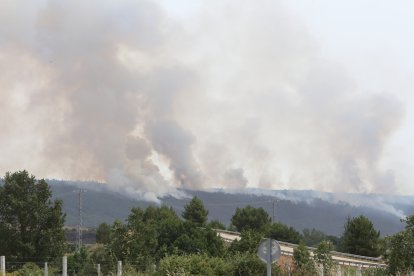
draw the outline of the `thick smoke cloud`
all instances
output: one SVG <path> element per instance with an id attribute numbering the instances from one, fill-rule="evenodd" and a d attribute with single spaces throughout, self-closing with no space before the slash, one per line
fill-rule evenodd
<path id="1" fill-rule="evenodd" d="M 387 94 L 364 94 L 338 64 L 324 60 L 318 55 L 318 46 L 297 18 L 282 6 L 271 1 L 263 1 L 262 5 L 244 0 L 235 6 L 231 1 L 207 2 L 190 22 L 175 19 L 153 1 L 109 1 L 3 1 L 0 5 L 0 71 L 1 151 L 0 168 L 5 171 L 25 168 L 42 177 L 105 181 L 108 186 L 148 200 L 156 201 L 158 196 L 178 193 L 176 187 L 199 189 L 215 187 L 241 188 L 251 186 L 270 188 L 312 188 L 330 191 L 384 192 L 393 190 L 393 174 L 380 162 L 384 148 L 402 118 L 400 104 Z"/>

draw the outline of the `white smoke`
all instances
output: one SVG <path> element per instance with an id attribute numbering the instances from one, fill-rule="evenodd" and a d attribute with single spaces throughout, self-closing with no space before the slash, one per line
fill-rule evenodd
<path id="1" fill-rule="evenodd" d="M 154 1 L 31 1 L 16 1 L 0 2 L 0 68 L 2 73 L 0 80 L 1 149 L 4 157 L 0 161 L 2 171 L 26 169 L 39 176 L 104 181 L 113 187 L 148 200 L 157 201 L 157 197 L 176 192 L 177 187 L 200 189 L 210 187 L 242 188 L 247 187 L 283 188 L 306 187 L 328 191 L 351 191 L 362 192 L 394 190 L 393 173 L 379 167 L 384 147 L 402 119 L 401 104 L 388 94 L 367 95 L 349 78 L 340 65 L 321 59 L 317 45 L 298 19 L 279 3 L 264 0 L 260 5 L 252 2 L 206 1 L 192 20 L 182 21 L 176 19 Z"/>

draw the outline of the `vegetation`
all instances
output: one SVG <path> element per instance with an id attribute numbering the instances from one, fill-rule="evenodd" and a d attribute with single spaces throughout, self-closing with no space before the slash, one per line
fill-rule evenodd
<path id="1" fill-rule="evenodd" d="M 327 275 L 331 275 L 335 266 L 335 264 L 333 260 L 330 252 L 333 250 L 333 246 L 332 242 L 328 241 L 322 241 L 318 246 L 314 253 L 315 262 L 319 265 L 322 266 L 324 274 Z"/>
<path id="2" fill-rule="evenodd" d="M 302 231 L 303 235 L 303 240 L 306 245 L 311 246 L 316 246 L 321 242 L 324 240 L 327 240 L 327 235 L 321 231 L 314 229 L 310 229 L 306 228 Z"/>
<path id="3" fill-rule="evenodd" d="M 303 239 L 300 233 L 297 231 L 292 227 L 288 227 L 288 226 L 281 223 L 275 223 L 267 227 L 266 232 L 266 236 L 281 241 L 297 244 Z"/>
<path id="4" fill-rule="evenodd" d="M 263 237 L 262 234 L 252 230 L 246 230 L 240 233 L 242 234 L 240 235 L 241 239 L 239 240 L 233 241 L 230 246 L 229 250 L 234 253 L 238 252 L 241 253 L 246 252 L 254 254 L 256 253 L 258 248 L 259 244 Z"/>
<path id="5" fill-rule="evenodd" d="M 208 225 L 212 228 L 214 229 L 218 229 L 225 230 L 226 228 L 224 224 L 218 220 L 214 220 L 210 221 Z"/>
<path id="6" fill-rule="evenodd" d="M 311 256 L 310 253 L 303 242 L 300 242 L 298 246 L 294 249 L 293 256 L 296 267 L 296 274 L 299 275 L 309 275 L 316 274 L 316 270 L 314 261 Z"/>
<path id="7" fill-rule="evenodd" d="M 344 252 L 354 254 L 373 257 L 376 257 L 380 255 L 380 232 L 375 229 L 371 221 L 363 215 L 353 218 L 348 218 L 346 223 L 344 227 L 344 232 L 341 238 L 341 248 Z"/>
<path id="8" fill-rule="evenodd" d="M 13 276 L 44 276 L 44 270 L 42 269 L 34 263 L 28 262 L 30 263 L 25 263 L 21 268 L 13 273 Z M 48 267 L 48 271 L 49 275 L 56 275 L 53 273 L 57 272 L 57 269 L 53 267 Z"/>
<path id="9" fill-rule="evenodd" d="M 193 197 L 193 199 L 184 207 L 184 211 L 182 215 L 184 219 L 193 223 L 200 226 L 206 224 L 208 216 L 208 212 L 204 207 L 203 203 L 199 198 L 195 197 Z"/>
<path id="10" fill-rule="evenodd" d="M 386 242 L 388 246 L 388 252 L 387 257 L 389 265 L 389 271 L 391 275 L 408 275 L 412 271 L 414 271 L 414 214 L 402 221 L 406 223 L 405 230 L 398 233 L 393 236 L 389 237 Z"/>
<path id="11" fill-rule="evenodd" d="M 117 261 L 122 260 L 124 275 L 265 275 L 266 267 L 259 259 L 256 254 L 261 238 L 269 237 L 282 241 L 300 244 L 293 250 L 294 268 L 288 272 L 277 266 L 273 265 L 273 275 L 283 275 L 287 273 L 294 275 L 313 275 L 317 273 L 316 265 L 323 267 L 325 275 L 334 275 L 335 264 L 330 253 L 338 240 L 315 229 L 305 229 L 302 236 L 296 229 L 280 223 L 271 223 L 268 215 L 263 208 L 246 207 L 237 209 L 232 219 L 232 224 L 241 234 L 240 239 L 227 246 L 212 228 L 225 229 L 224 225 L 219 221 L 208 221 L 208 213 L 201 200 L 195 197 L 185 206 L 182 218 L 178 216 L 172 208 L 165 206 L 150 206 L 146 208 L 132 208 L 126 222 L 116 221 L 111 225 L 102 222 L 97 229 L 97 245 L 85 247 L 76 252 L 71 252 L 64 242 L 63 222 L 65 217 L 61 212 L 62 203 L 58 201 L 51 201 L 51 194 L 48 184 L 43 180 L 37 180 L 24 171 L 11 174 L 7 173 L 4 179 L 4 184 L 0 189 L 0 253 L 17 265 L 12 269 L 16 275 L 43 275 L 43 270 L 38 263 L 24 263 L 32 257 L 41 257 L 43 261 L 49 261 L 49 273 L 57 272 L 61 262 L 53 263 L 54 257 L 61 257 L 65 252 L 68 257 L 68 272 L 72 275 L 91 275 L 96 273 L 96 265 L 100 263 L 102 275 L 112 275 L 116 268 Z M 365 269 L 362 275 L 405 275 L 414 270 L 414 215 L 404 219 L 406 226 L 404 230 L 382 241 L 368 218 L 361 216 L 347 220 L 341 240 L 341 248 L 346 252 L 369 256 L 378 256 L 383 252 L 389 267 Z M 305 244 L 317 246 L 312 257 Z M 357 273 L 349 269 L 348 274 Z"/>
<path id="12" fill-rule="evenodd" d="M 264 263 L 259 260 L 255 254 L 247 253 L 237 253 L 236 255 L 228 256 L 223 258 L 213 257 L 206 255 L 178 255 L 168 256 L 162 259 L 160 263 L 157 275 L 227 275 L 235 275 L 233 276 L 244 275 L 249 276 L 262 275 L 266 275 L 266 267 Z M 281 269 L 275 265 L 272 269 L 272 275 L 281 275 Z"/>
<path id="13" fill-rule="evenodd" d="M 62 212 L 62 202 L 57 200 L 52 202 L 50 188 L 44 179 L 38 180 L 26 171 L 20 171 L 13 173 L 6 173 L 4 180 L 4 185 L 0 187 L 0 255 L 4 255 L 10 260 L 26 260 L 30 258 L 41 256 L 48 261 L 63 254 L 65 238 L 63 229 L 65 217 Z"/>
<path id="14" fill-rule="evenodd" d="M 96 233 L 96 242 L 98 243 L 105 244 L 109 243 L 110 240 L 111 226 L 106 223 L 101 223 L 98 227 Z"/>
<path id="15" fill-rule="evenodd" d="M 386 269 L 388 268 L 376 267 L 370 267 L 372 268 L 368 268 L 364 269 L 362 275 L 365 276 L 386 276 L 390 275 L 388 270 Z"/>
<path id="16" fill-rule="evenodd" d="M 159 207 L 150 206 L 145 209 L 137 208 L 133 208 L 127 220 L 126 225 L 117 220 L 113 225 L 111 230 L 110 241 L 106 247 L 110 256 L 114 259 L 136 264 L 141 267 L 148 268 L 162 259 L 167 256 L 173 255 L 196 254 L 204 254 L 208 256 L 222 256 L 225 250 L 224 243 L 209 226 L 200 227 L 201 220 L 193 220 L 194 217 L 201 218 L 198 216 L 188 216 L 188 214 L 196 214 L 192 210 L 195 201 L 191 201 L 186 207 L 187 212 L 182 215 L 188 217 L 185 221 L 179 218 L 174 211 L 174 210 L 165 206 Z M 197 202 L 196 208 L 198 211 L 200 206 Z"/>
<path id="17" fill-rule="evenodd" d="M 68 257 L 68 270 L 69 274 L 76 275 L 88 275 L 93 274 L 96 270 L 94 266 L 93 266 L 91 262 L 90 257 L 85 247 L 82 247 L 79 252 L 75 252 L 74 254 L 70 254 Z"/>
<path id="18" fill-rule="evenodd" d="M 237 231 L 249 230 L 263 231 L 265 227 L 270 224 L 270 218 L 266 211 L 262 208 L 255 208 L 249 205 L 243 208 L 237 208 L 235 213 L 231 219 L 231 223 L 236 227 Z"/>
<path id="19" fill-rule="evenodd" d="M 194 255 L 174 255 L 166 257 L 161 260 L 158 271 L 159 275 L 224 275 L 232 275 L 235 269 L 233 265 L 223 258 L 213 257 L 207 255 L 201 254 Z"/>

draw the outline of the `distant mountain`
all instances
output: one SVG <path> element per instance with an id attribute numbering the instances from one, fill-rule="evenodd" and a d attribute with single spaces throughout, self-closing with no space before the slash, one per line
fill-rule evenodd
<path id="1" fill-rule="evenodd" d="M 197 196 L 203 200 L 205 206 L 209 211 L 209 219 L 218 219 L 228 226 L 236 208 L 248 205 L 264 208 L 272 217 L 272 205 L 275 200 L 275 220 L 291 226 L 300 231 L 306 228 L 314 228 L 322 231 L 327 234 L 339 236 L 343 231 L 343 226 L 347 217 L 353 217 L 361 214 L 367 216 L 381 232 L 383 236 L 392 234 L 404 228 L 399 219 L 405 215 L 414 213 L 414 197 L 388 196 L 372 194 L 338 194 L 313 191 L 283 190 L 269 190 L 251 189 L 241 193 L 230 192 L 225 190 L 207 191 L 198 191 L 184 190 L 188 197 L 180 198 L 169 196 L 161 198 L 162 204 L 173 207 L 179 216 L 183 211 L 185 204 L 190 201 L 192 196 Z M 129 214 L 132 207 L 145 207 L 155 203 L 146 202 L 141 200 L 131 198 L 123 194 L 110 191 L 104 184 L 93 182 L 77 182 L 49 180 L 53 193 L 53 197 L 63 199 L 63 207 L 66 215 L 66 225 L 76 225 L 78 221 L 78 200 L 77 189 L 82 188 L 87 190 L 82 195 L 82 209 L 83 227 L 96 227 L 103 222 L 111 223 L 116 219 L 125 220 Z"/>

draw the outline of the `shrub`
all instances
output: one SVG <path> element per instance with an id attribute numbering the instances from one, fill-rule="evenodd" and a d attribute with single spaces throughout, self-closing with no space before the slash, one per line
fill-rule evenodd
<path id="1" fill-rule="evenodd" d="M 179 255 L 168 256 L 164 258 L 160 261 L 158 272 L 159 275 L 226 275 L 232 275 L 232 265 L 225 261 L 224 259 L 216 257 L 210 257 L 204 253 L 199 255 L 185 255 L 177 256 Z"/>
<path id="2" fill-rule="evenodd" d="M 266 266 L 255 254 L 249 253 L 238 253 L 240 254 L 235 254 L 232 259 L 233 261 L 234 270 L 233 275 L 265 275 L 266 273 Z"/>
<path id="3" fill-rule="evenodd" d="M 19 276 L 43 276 L 44 274 L 42 270 L 36 264 L 32 263 L 26 263 L 22 268 L 15 272 Z"/>
<path id="4" fill-rule="evenodd" d="M 295 248 L 293 254 L 295 264 L 296 268 L 296 275 L 309 275 L 316 274 L 315 264 L 312 258 L 311 257 L 310 253 L 306 247 L 303 242 L 301 242 L 298 247 Z"/>

